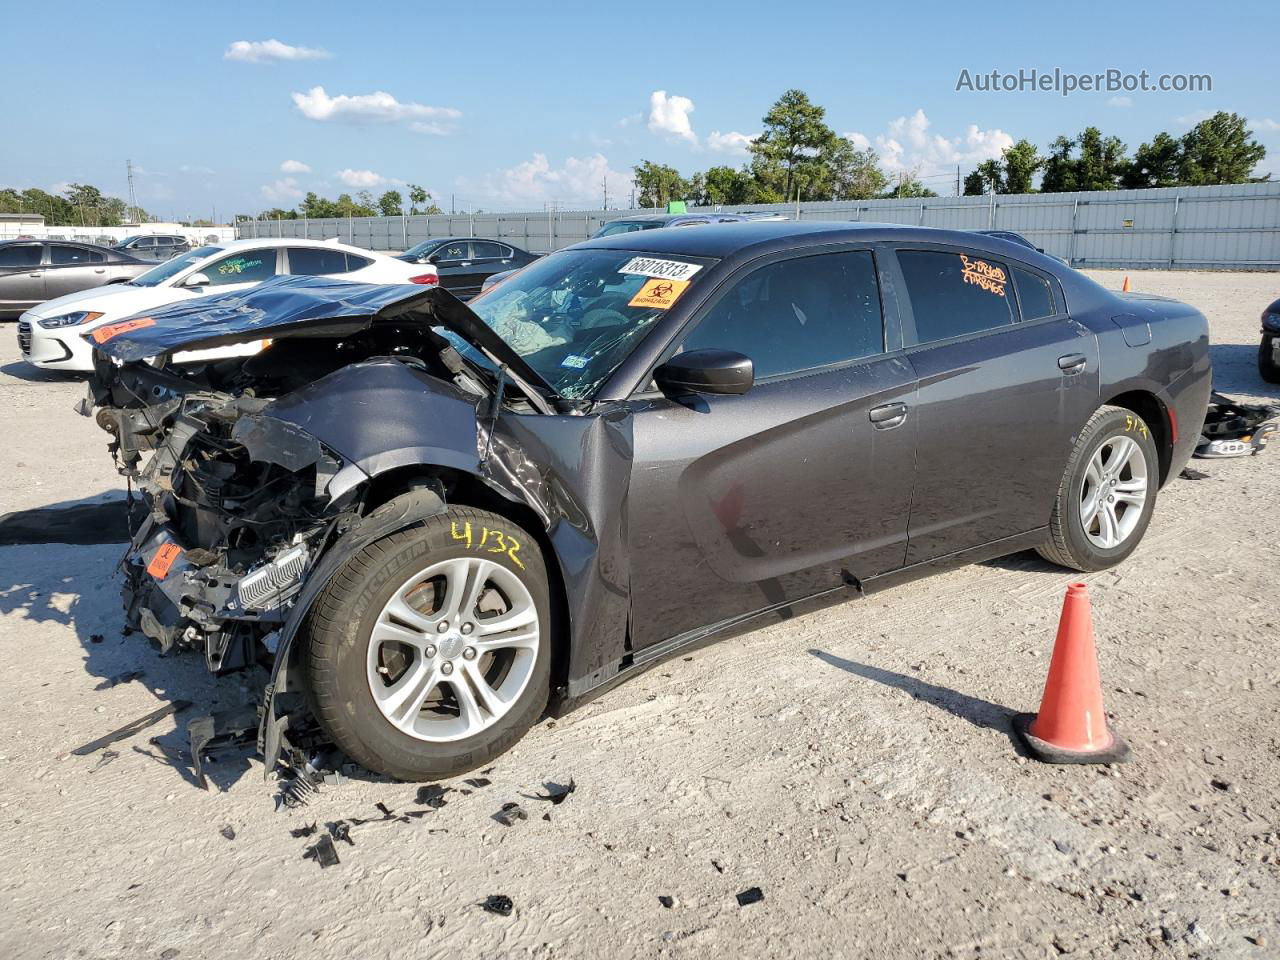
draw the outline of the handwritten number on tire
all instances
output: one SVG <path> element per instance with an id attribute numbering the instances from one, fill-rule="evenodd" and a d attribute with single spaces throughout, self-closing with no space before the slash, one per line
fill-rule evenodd
<path id="1" fill-rule="evenodd" d="M 456 541 L 464 541 L 468 549 L 489 553 L 504 554 L 522 570 L 526 569 L 518 555 L 521 545 L 519 541 L 508 533 L 485 526 L 480 526 L 478 539 L 475 535 L 470 521 L 465 521 L 461 528 L 456 521 L 451 521 L 451 538 Z"/>

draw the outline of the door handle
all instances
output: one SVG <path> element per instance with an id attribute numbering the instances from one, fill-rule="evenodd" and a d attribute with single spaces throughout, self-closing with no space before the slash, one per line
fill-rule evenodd
<path id="1" fill-rule="evenodd" d="M 105 273 L 105 268 L 95 268 L 93 272 L 97 274 L 101 274 Z"/>
<path id="2" fill-rule="evenodd" d="M 1087 361 L 1086 355 L 1080 354 L 1070 354 L 1058 358 L 1057 364 L 1065 375 L 1074 375 L 1082 372 L 1085 368 Z"/>
<path id="3" fill-rule="evenodd" d="M 906 419 L 908 408 L 905 403 L 895 402 L 872 408 L 869 412 L 869 419 L 877 429 L 891 429 L 902 424 Z"/>

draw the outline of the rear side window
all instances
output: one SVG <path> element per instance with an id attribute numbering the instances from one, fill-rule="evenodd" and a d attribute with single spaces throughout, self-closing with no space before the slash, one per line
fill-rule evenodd
<path id="1" fill-rule="evenodd" d="M 41 258 L 41 247 L 37 245 L 0 247 L 0 267 L 27 267 L 39 265 Z"/>
<path id="2" fill-rule="evenodd" d="M 246 283 L 258 283 L 275 275 L 277 254 L 275 249 L 264 249 L 235 254 L 215 262 L 201 271 L 206 274 L 212 286 Z"/>
<path id="3" fill-rule="evenodd" d="M 289 270 L 292 275 L 324 275 L 344 273 L 348 270 L 346 253 L 340 250 L 308 248 L 289 248 Z"/>
<path id="4" fill-rule="evenodd" d="M 486 241 L 472 241 L 471 245 L 473 258 L 478 259 L 502 259 L 507 256 L 509 256 L 508 249 L 494 242 Z"/>
<path id="5" fill-rule="evenodd" d="M 53 245 L 50 252 L 51 256 L 50 262 L 55 265 L 73 265 L 105 262 L 105 256 L 101 252 L 93 251 L 82 248 L 58 245 Z"/>
<path id="6" fill-rule="evenodd" d="M 373 263 L 371 259 L 348 253 L 346 256 L 346 270 L 349 272 L 365 268 Z"/>
<path id="7" fill-rule="evenodd" d="M 757 379 L 779 376 L 883 353 L 883 322 L 874 261 L 871 252 L 856 251 L 811 256 L 777 262 L 757 269 L 734 284 L 703 317 L 682 344 L 684 350 L 715 348 L 740 352 L 752 360 Z"/>
<path id="8" fill-rule="evenodd" d="M 1009 269 L 1005 264 L 975 253 L 949 253 L 929 251 L 899 251 L 898 256 L 903 272 L 914 318 L 917 343 L 929 343 L 1010 325 L 1015 321 L 1009 282 Z"/>
<path id="9" fill-rule="evenodd" d="M 1056 307 L 1052 286 L 1048 280 L 1037 274 L 1015 267 L 1013 273 L 1023 320 L 1029 321 L 1052 316 L 1059 312 Z"/>

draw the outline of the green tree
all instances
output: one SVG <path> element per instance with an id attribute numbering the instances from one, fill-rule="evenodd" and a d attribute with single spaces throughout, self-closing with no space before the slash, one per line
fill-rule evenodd
<path id="1" fill-rule="evenodd" d="M 1001 192 L 1015 194 L 1029 193 L 1033 191 L 1033 180 L 1035 175 L 1042 167 L 1045 161 L 1039 154 L 1036 146 L 1026 139 L 1021 139 L 1002 152 L 1003 180 L 1003 188 Z"/>
<path id="2" fill-rule="evenodd" d="M 885 198 L 920 198 L 935 197 L 939 195 L 924 185 L 913 171 L 904 171 L 899 173 L 894 183 L 880 195 Z"/>
<path id="3" fill-rule="evenodd" d="M 964 195 L 984 195 L 990 192 L 1000 193 L 1005 192 L 1004 172 L 999 160 L 989 159 L 979 164 L 976 169 L 967 175 L 964 180 Z"/>
<path id="4" fill-rule="evenodd" d="M 701 202 L 707 205 L 733 205 L 749 203 L 752 187 L 752 179 L 749 172 L 724 165 L 709 168 L 703 175 L 704 190 Z"/>
<path id="5" fill-rule="evenodd" d="M 442 212 L 441 208 L 433 202 L 432 196 L 421 186 L 413 184 L 409 184 L 410 215 L 436 215 Z"/>
<path id="6" fill-rule="evenodd" d="M 669 201 L 687 199 L 690 192 L 688 183 L 674 167 L 643 160 L 633 168 L 636 187 L 639 194 L 639 203 L 641 207 L 665 207 Z"/>
<path id="7" fill-rule="evenodd" d="M 833 183 L 831 194 L 833 199 L 843 200 L 872 198 L 883 192 L 887 186 L 888 180 L 873 149 L 869 147 L 858 151 L 847 138 L 838 138 L 838 142 L 832 146 L 830 155 L 831 171 Z M 933 193 L 916 195 L 937 195 Z"/>
<path id="8" fill-rule="evenodd" d="M 377 204 L 382 216 L 387 217 L 399 216 L 402 212 L 403 206 L 403 199 L 400 193 L 394 190 L 388 190 L 381 195 L 378 199 Z"/>
<path id="9" fill-rule="evenodd" d="M 1116 189 L 1120 180 L 1131 168 L 1131 163 L 1125 155 L 1125 144 L 1116 137 L 1104 137 L 1097 127 L 1089 126 L 1072 140 L 1060 136 L 1054 140 L 1044 164 L 1044 175 L 1041 187 L 1042 192 L 1094 191 Z"/>
<path id="10" fill-rule="evenodd" d="M 796 197 L 825 198 L 835 196 L 839 185 L 837 170 L 850 164 L 849 154 L 854 152 L 851 144 L 838 136 L 825 122 L 825 109 L 813 103 L 803 91 L 792 89 L 783 94 L 763 118 L 763 132 L 750 145 L 752 174 L 759 186 L 790 201 Z"/>
<path id="11" fill-rule="evenodd" d="M 1148 143 L 1141 144 L 1123 173 L 1120 182 L 1121 186 L 1127 188 L 1169 187 L 1179 185 L 1183 160 L 1181 141 L 1165 132 L 1160 132 Z"/>
<path id="12" fill-rule="evenodd" d="M 1254 168 L 1266 155 L 1266 148 L 1252 139 L 1252 131 L 1247 129 L 1245 119 L 1237 114 L 1220 111 L 1212 117 L 1195 125 L 1182 139 L 1179 173 L 1179 183 L 1186 185 L 1201 185 L 1243 183 L 1251 180 Z"/>
<path id="13" fill-rule="evenodd" d="M 1041 191 L 1045 193 L 1070 192 L 1079 189 L 1077 185 L 1075 164 L 1072 155 L 1074 141 L 1060 135 L 1051 143 L 1049 153 L 1045 160 Z"/>

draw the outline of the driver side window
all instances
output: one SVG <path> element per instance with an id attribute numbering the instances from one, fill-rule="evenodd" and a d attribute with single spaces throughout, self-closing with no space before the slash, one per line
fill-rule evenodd
<path id="1" fill-rule="evenodd" d="M 211 286 L 262 282 L 276 274 L 277 251 L 273 249 L 264 249 L 236 253 L 218 260 L 201 270 L 208 277 Z"/>
<path id="2" fill-rule="evenodd" d="M 705 313 L 682 343 L 683 351 L 710 348 L 736 351 L 752 359 L 756 380 L 778 377 L 880 354 L 884 349 L 884 327 L 873 253 L 866 250 L 803 256 L 762 266 L 739 280 Z"/>

